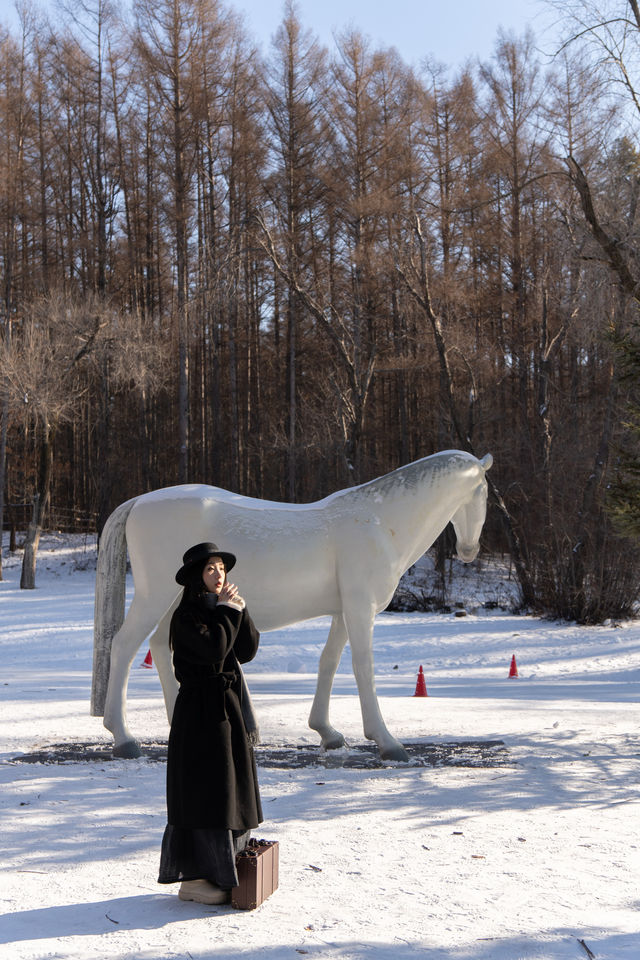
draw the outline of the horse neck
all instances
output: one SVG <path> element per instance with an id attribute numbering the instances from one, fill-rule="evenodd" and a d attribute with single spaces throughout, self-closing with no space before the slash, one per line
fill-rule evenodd
<path id="1" fill-rule="evenodd" d="M 447 461 L 428 458 L 399 469 L 367 486 L 367 496 L 371 498 L 376 518 L 392 533 L 392 541 L 401 565 L 405 569 L 420 558 L 433 543 L 452 518 L 472 481 L 467 472 L 447 470 Z"/>

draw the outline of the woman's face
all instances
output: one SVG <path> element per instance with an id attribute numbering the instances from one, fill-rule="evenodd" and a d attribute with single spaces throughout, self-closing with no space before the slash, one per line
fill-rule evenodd
<path id="1" fill-rule="evenodd" d="M 207 591 L 219 595 L 225 582 L 226 574 L 224 563 L 220 557 L 216 556 L 211 556 L 207 561 L 204 567 L 202 575 L 202 579 Z"/>

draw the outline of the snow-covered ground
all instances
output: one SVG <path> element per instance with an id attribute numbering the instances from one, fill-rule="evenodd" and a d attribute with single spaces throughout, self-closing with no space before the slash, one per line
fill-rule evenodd
<path id="1" fill-rule="evenodd" d="M 388 765 L 373 770 L 320 764 L 295 769 L 259 768 L 266 820 L 258 834 L 281 842 L 280 890 L 254 913 L 179 902 L 175 888 L 156 885 L 159 846 L 165 821 L 164 764 L 153 760 L 27 763 L 15 759 L 53 743 L 110 741 L 98 718 L 89 717 L 93 602 L 93 544 L 48 536 L 39 555 L 36 591 L 19 591 L 20 557 L 6 558 L 0 590 L 0 846 L 0 940 L 2 957 L 95 960 L 243 957 L 282 960 L 304 956 L 326 960 L 585 960 L 636 960 L 640 955 L 639 771 L 640 767 L 640 623 L 585 628 L 487 610 L 465 596 L 466 616 L 389 612 L 379 616 L 375 634 L 376 680 L 382 711 L 392 732 L 406 743 L 443 745 L 463 740 L 505 742 L 494 766 L 436 766 Z M 247 669 L 265 745 L 315 745 L 318 738 L 306 727 L 317 661 L 329 625 L 322 619 L 263 635 L 259 656 Z M 164 740 L 168 732 L 157 674 L 140 666 L 148 647 L 143 645 L 132 669 L 128 712 L 131 729 L 143 740 Z M 345 656 L 336 681 L 331 718 L 354 746 L 363 742 L 355 684 Z M 413 698 L 419 664 L 423 664 L 429 697 Z M 508 680 L 509 662 L 515 653 L 521 678 Z M 492 583 L 489 596 L 503 596 L 509 585 Z"/>

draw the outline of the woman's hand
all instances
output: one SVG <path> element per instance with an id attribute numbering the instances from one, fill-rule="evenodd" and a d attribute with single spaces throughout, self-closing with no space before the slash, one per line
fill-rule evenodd
<path id="1" fill-rule="evenodd" d="M 231 602 L 233 603 L 244 604 L 243 600 L 239 595 L 237 585 L 227 581 L 224 584 L 218 596 L 219 602 Z"/>

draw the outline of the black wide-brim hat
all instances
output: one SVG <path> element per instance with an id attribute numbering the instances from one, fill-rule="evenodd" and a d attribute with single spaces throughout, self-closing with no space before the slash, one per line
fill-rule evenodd
<path id="1" fill-rule="evenodd" d="M 209 542 L 202 542 L 188 549 L 183 556 L 183 565 L 175 575 L 175 579 L 177 583 L 183 586 L 187 584 L 190 573 L 197 564 L 205 562 L 210 557 L 214 555 L 221 558 L 225 566 L 227 572 L 232 569 L 236 562 L 236 556 L 232 553 L 221 550 L 215 543 Z"/>

